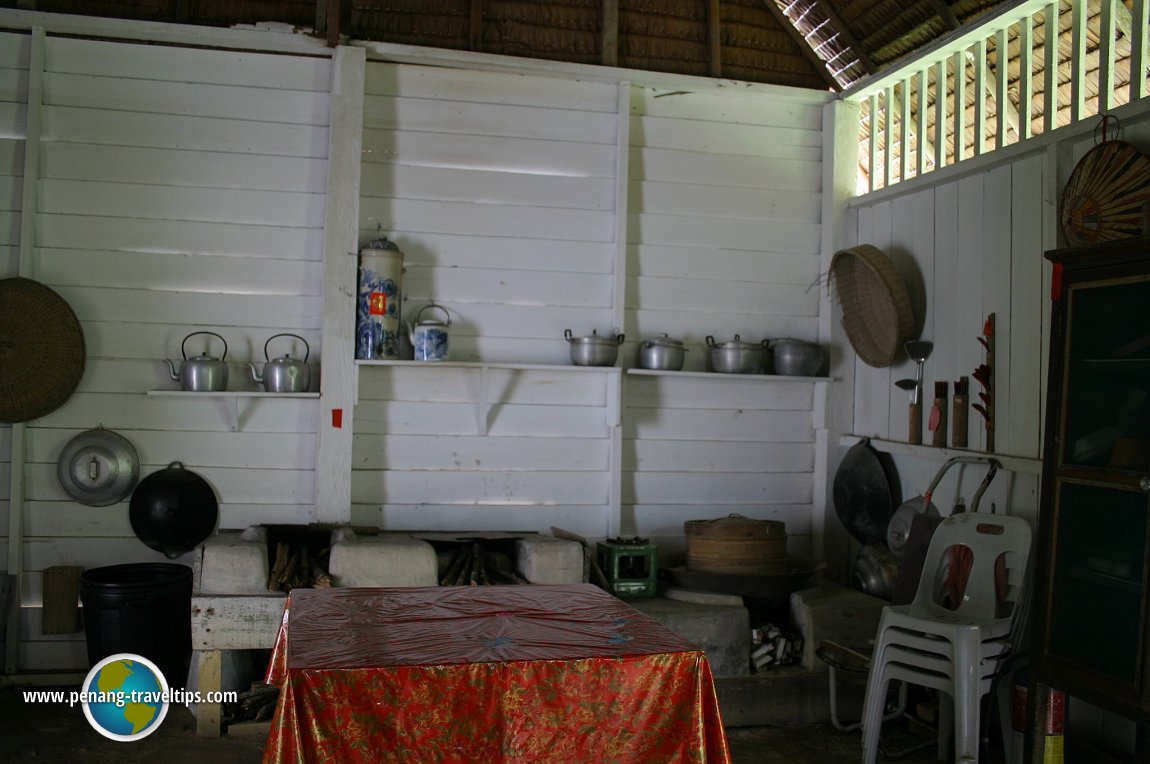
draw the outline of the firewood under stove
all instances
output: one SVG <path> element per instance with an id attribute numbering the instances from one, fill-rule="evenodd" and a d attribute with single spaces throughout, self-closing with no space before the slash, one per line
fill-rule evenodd
<path id="1" fill-rule="evenodd" d="M 334 584 L 327 570 L 327 559 L 330 551 L 327 547 L 315 554 L 307 545 L 293 546 L 281 540 L 276 546 L 276 556 L 269 575 L 268 590 L 289 592 L 295 588 L 329 588 Z"/>
<path id="2" fill-rule="evenodd" d="M 523 585 L 529 583 L 515 572 L 513 563 L 510 557 L 502 552 L 488 551 L 481 542 L 474 541 L 457 544 L 440 579 L 440 585 L 446 586 L 513 585 Z"/>

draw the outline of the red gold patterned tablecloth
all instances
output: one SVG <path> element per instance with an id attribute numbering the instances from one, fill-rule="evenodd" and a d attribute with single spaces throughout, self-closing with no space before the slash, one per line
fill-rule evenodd
<path id="1" fill-rule="evenodd" d="M 292 590 L 266 679 L 282 689 L 264 753 L 264 764 L 304 762 L 573 762 L 719 762 L 731 761 L 706 655 L 653 620 L 595 586 L 563 585 Z"/>

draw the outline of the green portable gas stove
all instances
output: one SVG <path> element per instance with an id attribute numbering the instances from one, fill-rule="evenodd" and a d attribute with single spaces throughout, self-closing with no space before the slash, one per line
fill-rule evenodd
<path id="1" fill-rule="evenodd" d="M 646 539 L 636 537 L 628 539 L 617 538 L 597 542 L 597 563 L 603 572 L 615 595 L 621 598 L 643 598 L 656 596 L 657 548 Z"/>

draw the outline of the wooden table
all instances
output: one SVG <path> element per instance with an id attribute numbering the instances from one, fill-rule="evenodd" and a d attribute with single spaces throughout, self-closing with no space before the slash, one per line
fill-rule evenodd
<path id="1" fill-rule="evenodd" d="M 264 763 L 419 761 L 452 762 L 616 761 L 631 762 L 730 762 L 710 668 L 704 653 L 652 619 L 595 586 L 565 585 L 293 590 L 268 670 L 268 681 L 282 688 L 264 755 Z"/>

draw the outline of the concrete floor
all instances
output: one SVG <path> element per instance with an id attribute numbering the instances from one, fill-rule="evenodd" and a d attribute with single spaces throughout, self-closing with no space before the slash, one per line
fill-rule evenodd
<path id="1" fill-rule="evenodd" d="M 68 762 L 72 764 L 139 764 L 159 762 L 166 764 L 257 764 L 261 760 L 266 724 L 235 725 L 227 736 L 214 741 L 196 738 L 193 715 L 185 708 L 173 706 L 159 731 L 141 741 L 121 744 L 102 737 L 89 726 L 80 708 L 27 704 L 18 690 L 0 689 L 0 762 L 26 764 L 30 762 Z M 826 724 L 779 727 L 728 728 L 728 737 L 734 764 L 829 764 L 858 761 L 862 753 L 859 732 L 841 732 Z M 891 745 L 904 746 L 916 738 L 896 722 L 888 725 Z M 908 763 L 935 762 L 933 747 L 899 760 Z"/>

